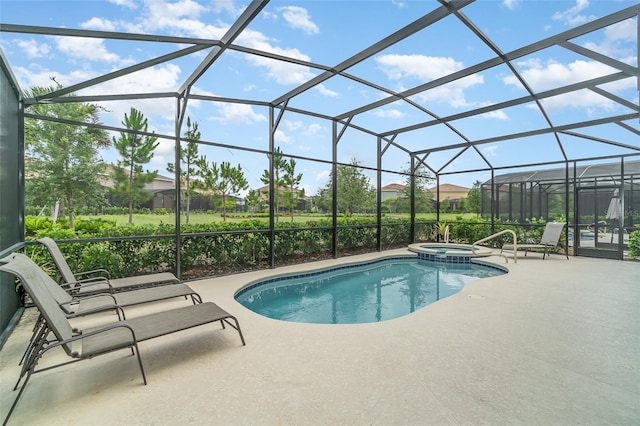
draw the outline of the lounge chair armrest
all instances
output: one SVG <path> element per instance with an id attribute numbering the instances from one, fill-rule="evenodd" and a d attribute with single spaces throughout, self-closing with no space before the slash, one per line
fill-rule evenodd
<path id="1" fill-rule="evenodd" d="M 74 272 L 74 275 L 79 276 L 84 276 L 96 274 L 100 274 L 104 275 L 103 279 L 109 279 L 111 278 L 109 273 L 110 272 L 105 269 L 98 269 L 94 270 L 78 272 Z"/>
<path id="2" fill-rule="evenodd" d="M 113 293 L 107 292 L 100 292 L 102 293 L 97 293 L 85 295 L 72 295 L 72 300 L 68 302 L 61 303 L 60 305 L 68 305 L 81 302 L 82 301 L 98 297 L 110 297 L 115 305 L 117 305 L 117 302 Z"/>
<path id="3" fill-rule="evenodd" d="M 126 328 L 130 330 L 133 342 L 133 344 L 137 344 L 137 340 L 135 334 L 135 332 L 131 326 L 120 322 L 116 322 L 91 331 L 86 333 L 81 330 L 78 331 L 79 334 L 77 334 L 67 339 L 61 341 L 57 341 L 50 344 L 43 349 L 42 353 L 46 352 L 52 348 L 60 346 L 71 343 L 75 341 L 81 340 L 85 338 L 107 332 L 116 328 Z M 81 355 L 76 352 L 71 356 L 78 359 Z"/>
<path id="4" fill-rule="evenodd" d="M 107 310 L 113 310 L 119 312 L 121 318 L 126 318 L 124 311 L 122 307 L 114 303 L 115 304 L 106 304 L 102 306 L 89 309 L 87 309 L 78 314 L 75 313 L 67 314 L 67 318 L 76 318 L 88 315 L 94 313 L 99 313 L 104 312 Z"/>
<path id="5" fill-rule="evenodd" d="M 96 285 L 105 285 L 105 284 L 109 287 L 109 291 L 113 293 L 113 288 L 108 279 L 101 277 L 103 278 L 92 278 L 81 280 L 60 284 L 64 288 L 68 291 L 72 291 L 80 287 L 88 287 Z"/>

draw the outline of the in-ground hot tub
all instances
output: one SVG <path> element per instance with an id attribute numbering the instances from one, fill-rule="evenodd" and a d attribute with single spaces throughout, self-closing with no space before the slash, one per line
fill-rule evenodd
<path id="1" fill-rule="evenodd" d="M 468 244 L 444 243 L 416 243 L 408 246 L 409 250 L 417 253 L 419 258 L 437 262 L 458 263 L 470 263 L 471 258 L 484 257 L 492 255 L 492 249 L 487 247 L 467 245 Z"/>

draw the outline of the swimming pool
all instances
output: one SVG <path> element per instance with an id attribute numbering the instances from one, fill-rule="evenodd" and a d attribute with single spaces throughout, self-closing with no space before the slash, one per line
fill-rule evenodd
<path id="1" fill-rule="evenodd" d="M 254 312 L 273 319 L 296 322 L 328 324 L 348 324 L 377 322 L 404 316 L 439 300 L 457 293 L 469 282 L 477 279 L 505 274 L 505 269 L 472 263 L 462 264 L 437 263 L 420 259 L 414 256 L 403 256 L 356 264 L 349 264 L 325 270 L 279 276 L 251 283 L 239 290 L 235 295 L 237 301 Z"/>

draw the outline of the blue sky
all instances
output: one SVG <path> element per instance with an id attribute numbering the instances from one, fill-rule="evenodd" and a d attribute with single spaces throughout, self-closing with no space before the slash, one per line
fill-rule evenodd
<path id="1" fill-rule="evenodd" d="M 440 6 L 436 1 L 362 0 L 354 1 L 271 1 L 234 43 L 328 66 L 336 65 Z M 236 1 L 155 0 L 65 1 L 3 0 L 0 6 L 0 19 L 2 23 L 219 39 L 247 5 Z M 22 87 L 49 86 L 52 75 L 65 87 L 186 47 L 177 44 L 46 36 L 1 32 L 0 45 Z M 494 53 L 452 15 L 350 68 L 348 73 L 396 91 L 402 91 L 495 57 Z M 620 0 L 598 1 L 561 1 L 479 0 L 461 11 L 505 53 L 638 3 Z M 270 102 L 320 73 L 318 69 L 227 51 L 197 82 L 190 93 Z M 527 95 L 525 90 L 506 65 L 500 65 L 410 98 L 441 117 Z M 395 141 L 412 151 L 462 142 L 460 134 L 471 140 L 542 128 L 547 125 L 542 113 L 531 103 L 453 122 L 458 134 L 441 125 L 399 135 Z M 203 140 L 267 151 L 269 109 L 254 105 L 190 101 L 187 114 L 199 124 Z M 615 72 L 610 67 L 563 48 L 555 47 L 520 58 L 512 63 L 534 90 L 546 90 Z M 209 51 L 205 50 L 76 92 L 77 95 L 164 92 L 176 91 Z M 335 116 L 386 97 L 382 92 L 338 75 L 292 99 L 288 106 Z M 331 122 L 288 111 L 275 134 L 276 143 L 286 154 L 331 160 Z M 553 125 L 634 112 L 601 95 L 587 90 L 542 101 Z M 560 149 L 551 134 L 513 141 L 480 145 L 482 154 L 496 166 L 560 160 Z M 572 42 L 637 67 L 637 19 L 630 19 L 579 38 Z M 107 109 L 101 116 L 104 125 L 118 125 L 132 105 L 148 116 L 151 128 L 162 135 L 174 135 L 175 99 L 161 99 L 101 103 Z M 382 132 L 430 120 L 424 112 L 403 102 L 393 102 L 354 117 L 352 124 Z M 252 188 L 263 186 L 259 179 L 268 164 L 264 154 L 204 146 L 201 151 L 209 160 L 241 163 Z M 376 167 L 376 137 L 349 129 L 338 145 L 339 162 L 348 162 L 354 157 L 365 166 Z M 562 139 L 570 157 L 627 153 L 622 149 L 567 136 Z M 296 160 L 308 195 L 327 183 L 330 167 L 320 162 Z M 638 136 L 613 124 L 583 131 L 591 135 L 638 146 Z M 631 77 L 604 85 L 604 89 L 638 106 L 638 79 Z M 173 161 L 173 140 L 163 140 L 149 168 L 167 176 L 166 163 Z M 486 166 L 480 155 L 469 149 L 444 170 L 472 170 Z M 408 156 L 392 146 L 383 155 L 383 169 L 399 170 L 408 168 Z M 467 186 L 490 177 L 489 172 L 444 176 L 441 182 Z M 441 169 L 458 151 L 433 152 L 427 160 L 434 169 Z M 383 184 L 404 181 L 400 176 L 384 173 Z M 104 152 L 106 161 L 116 161 L 112 151 Z M 639 130 L 637 119 L 625 124 Z"/>

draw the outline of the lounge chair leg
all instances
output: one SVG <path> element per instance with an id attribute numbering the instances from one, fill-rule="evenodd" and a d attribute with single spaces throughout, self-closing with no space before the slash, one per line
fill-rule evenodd
<path id="1" fill-rule="evenodd" d="M 143 380 L 144 385 L 147 385 L 147 381 L 142 362 L 139 349 L 136 341 L 133 343 L 132 350 L 135 345 L 135 350 L 138 360 L 139 365 Z"/>
<path id="2" fill-rule="evenodd" d="M 39 342 L 38 353 L 32 358 L 26 359 L 24 363 L 28 363 L 27 374 L 25 379 L 3 423 L 3 426 L 6 425 L 20 398 L 31 376 L 35 371 L 38 361 L 42 354 L 39 350 L 43 348 L 42 342 Z M 19 384 L 20 378 L 18 382 Z"/>
<path id="3" fill-rule="evenodd" d="M 238 321 L 234 316 L 230 316 L 220 321 L 223 325 L 223 329 L 224 327 L 224 323 L 228 324 L 233 328 L 237 330 L 241 339 L 242 345 L 244 346 L 246 345 L 245 340 Z M 235 324 L 235 325 L 229 322 L 227 318 L 230 318 L 234 320 Z"/>
<path id="4" fill-rule="evenodd" d="M 17 395 L 8 413 L 7 414 L 3 423 L 3 426 L 7 426 L 6 425 L 18 402 L 29 380 L 33 370 L 29 370 L 28 374 Z"/>
<path id="5" fill-rule="evenodd" d="M 49 342 L 46 339 L 49 332 L 48 328 L 44 327 L 44 330 L 41 336 L 33 341 L 32 346 L 28 350 L 24 357 L 19 377 L 13 389 L 14 391 L 18 389 L 20 382 L 26 373 L 31 374 L 30 371 L 35 368 L 36 365 L 40 356 L 41 351 L 45 346 L 45 344 Z"/>
<path id="6" fill-rule="evenodd" d="M 42 315 L 39 315 L 38 319 L 37 319 L 33 329 L 33 333 L 30 339 L 27 347 L 18 365 L 22 365 L 28 354 L 33 346 L 36 339 L 38 339 L 44 328 L 46 328 L 46 324 Z"/>

